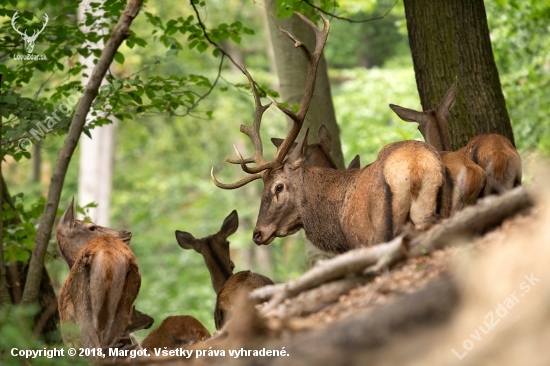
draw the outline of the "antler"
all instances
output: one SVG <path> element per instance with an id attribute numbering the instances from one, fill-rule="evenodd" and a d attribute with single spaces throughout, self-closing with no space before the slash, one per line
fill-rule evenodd
<path id="1" fill-rule="evenodd" d="M 320 13 L 324 26 L 322 31 L 310 20 L 300 13 L 294 12 L 314 31 L 316 43 L 314 51 L 312 54 L 308 47 L 289 32 L 278 27 L 285 35 L 295 42 L 295 47 L 299 48 L 303 51 L 308 63 L 306 74 L 305 87 L 304 94 L 297 114 L 291 111 L 270 98 L 276 107 L 292 119 L 294 123 L 292 128 L 280 146 L 273 160 L 281 165 L 284 158 L 290 149 L 294 141 L 298 135 L 301 129 L 313 95 L 315 85 L 318 63 L 322 55 L 322 52 L 326 42 L 330 28 L 329 21 Z"/>
<path id="2" fill-rule="evenodd" d="M 301 129 L 313 95 L 315 84 L 318 64 L 330 29 L 329 21 L 321 14 L 324 26 L 322 31 L 312 22 L 300 13 L 294 12 L 314 31 L 316 42 L 313 54 L 306 45 L 289 32 L 278 27 L 281 32 L 294 41 L 296 48 L 300 48 L 303 51 L 308 63 L 306 73 L 306 77 L 304 94 L 300 106 L 299 111 L 295 113 L 269 98 L 280 110 L 292 119 L 294 123 L 292 128 L 283 141 L 278 150 L 273 160 L 268 162 L 263 156 L 263 149 L 260 134 L 260 126 L 262 115 L 271 103 L 267 105 L 263 106 L 258 95 L 254 82 L 247 70 L 243 66 L 243 71 L 248 79 L 254 96 L 256 108 L 254 122 L 251 126 L 247 126 L 241 125 L 240 131 L 249 136 L 253 143 L 255 151 L 253 158 L 244 159 L 236 147 L 235 148 L 236 152 L 239 157 L 238 159 L 227 158 L 226 161 L 233 164 L 240 164 L 244 172 L 252 174 L 232 184 L 223 184 L 216 180 L 212 167 L 211 174 L 211 178 L 218 187 L 224 189 L 233 189 L 241 187 L 253 180 L 261 178 L 262 172 L 268 169 L 274 169 L 281 166 L 284 159 Z M 256 163 L 257 167 L 248 167 L 247 163 Z"/>
<path id="3" fill-rule="evenodd" d="M 261 172 L 267 168 L 263 168 L 263 167 L 267 162 L 263 155 L 263 149 L 260 132 L 261 119 L 265 110 L 267 110 L 271 104 L 263 105 L 262 104 L 253 79 L 243 65 L 242 70 L 248 78 L 255 101 L 255 114 L 253 124 L 250 126 L 240 125 L 240 131 L 248 136 L 252 140 L 255 152 L 253 157 L 244 159 L 235 145 L 234 147 L 239 159 L 235 159 L 227 158 L 226 161 L 233 164 L 240 164 L 243 170 L 248 173 L 252 174 L 232 184 L 224 184 L 217 181 L 214 175 L 213 168 L 211 170 L 211 177 L 217 187 L 224 189 L 234 189 L 243 186 L 251 181 L 261 178 Z M 255 163 L 259 166 L 253 169 L 246 166 L 247 163 Z M 262 168 L 261 170 L 253 171 L 259 168 Z"/>
<path id="4" fill-rule="evenodd" d="M 19 31 L 19 27 L 20 26 L 16 27 L 15 22 L 18 17 L 18 11 L 16 11 L 13 16 L 12 18 L 12 22 L 11 23 L 14 30 L 22 36 L 26 37 L 27 36 L 26 33 L 23 33 Z"/>

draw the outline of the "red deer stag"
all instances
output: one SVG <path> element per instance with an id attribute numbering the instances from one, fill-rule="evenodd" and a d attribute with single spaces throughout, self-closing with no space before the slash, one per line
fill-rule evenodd
<path id="1" fill-rule="evenodd" d="M 161 348 L 165 347 L 169 349 L 176 349 L 190 346 L 210 338 L 210 333 L 197 319 L 191 316 L 170 316 L 163 320 L 159 327 L 150 332 L 146 338 L 141 343 L 141 347 L 145 349 L 152 350 L 155 348 Z"/>
<path id="2" fill-rule="evenodd" d="M 391 104 L 388 106 L 403 120 L 409 122 L 414 122 L 418 123 L 418 128 L 427 143 L 435 147 L 440 153 L 449 177 L 448 182 L 452 188 L 452 202 L 451 213 L 457 212 L 465 206 L 475 203 L 485 185 L 487 178 L 485 171 L 466 156 L 460 153 L 451 151 L 447 120 L 450 111 L 455 104 L 457 83 L 456 78 L 455 81 L 451 86 L 439 104 L 433 109 L 423 112 Z"/>
<path id="3" fill-rule="evenodd" d="M 229 242 L 226 239 L 237 230 L 239 224 L 237 211 L 233 210 L 225 219 L 219 232 L 201 239 L 196 239 L 189 232 L 176 231 L 176 238 L 180 246 L 184 249 L 193 249 L 202 255 L 211 277 L 212 285 L 217 296 L 216 305 L 214 313 L 214 317 L 216 328 L 220 329 L 230 316 L 240 290 L 248 293 L 257 288 L 272 284 L 274 283 L 267 277 L 260 274 L 249 271 L 243 271 L 233 274 L 234 265 L 230 258 Z"/>
<path id="4" fill-rule="evenodd" d="M 69 207 L 61 218 L 56 230 L 56 235 L 59 248 L 70 268 L 69 276 L 60 289 L 58 302 L 63 340 L 70 347 L 105 348 L 115 343 L 124 333 L 132 316 L 133 303 L 139 291 L 141 280 L 136 258 L 128 246 L 132 236 L 130 232 L 102 227 L 90 222 L 75 220 L 74 197 Z M 76 325 L 79 334 L 73 333 Z"/>
<path id="5" fill-rule="evenodd" d="M 317 35 L 314 53 L 287 31 L 282 30 L 304 53 L 308 62 L 306 73 L 306 86 L 299 110 L 295 113 L 273 101 L 276 106 L 293 120 L 293 126 L 272 160 L 268 162 L 263 156 L 259 130 L 262 115 L 267 107 L 262 105 L 253 81 L 249 73 L 243 70 L 249 80 L 256 104 L 254 123 L 249 127 L 241 126 L 241 131 L 251 137 L 255 151 L 254 157 L 245 159 L 237 152 L 240 158 L 226 160 L 231 163 L 238 163 L 244 171 L 250 175 L 232 184 L 219 183 L 211 170 L 211 176 L 215 184 L 221 189 L 233 189 L 238 188 L 256 179 L 262 178 L 264 185 L 258 217 L 252 239 L 257 245 L 268 244 L 276 237 L 284 237 L 304 228 L 308 239 L 319 248 L 328 252 L 341 253 L 359 246 L 376 244 L 394 238 L 408 220 L 412 221 L 418 229 L 425 229 L 431 225 L 437 214 L 437 208 L 443 200 L 444 167 L 436 150 L 426 143 L 415 141 L 403 141 L 388 145 L 381 150 L 376 161 L 362 169 L 340 170 L 303 165 L 307 155 L 307 131 L 303 140 L 289 153 L 290 149 L 302 126 L 313 94 L 317 67 L 329 30 L 329 22 L 322 16 L 324 27 L 322 31 L 308 19 L 297 14 Z M 256 167 L 249 167 L 247 163 L 257 163 Z"/>

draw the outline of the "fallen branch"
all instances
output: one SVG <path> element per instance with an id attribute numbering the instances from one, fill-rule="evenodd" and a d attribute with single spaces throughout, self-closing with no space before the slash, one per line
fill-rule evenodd
<path id="1" fill-rule="evenodd" d="M 368 282 L 370 278 L 363 276 L 357 276 L 334 281 L 322 285 L 313 289 L 303 292 L 298 295 L 288 304 L 281 304 L 274 310 L 275 314 L 278 318 L 286 318 L 298 316 L 304 316 L 318 311 L 328 305 L 333 303 L 338 300 L 340 296 L 359 286 Z"/>
<path id="2" fill-rule="evenodd" d="M 401 260 L 426 254 L 457 242 L 456 239 L 462 237 L 471 237 L 499 224 L 507 218 L 511 217 L 521 211 L 534 205 L 533 188 L 527 187 L 519 187 L 499 196 L 491 196 L 484 199 L 474 206 L 467 207 L 451 218 L 434 227 L 429 231 L 410 240 L 400 236 L 387 243 L 379 244 L 373 247 L 356 249 L 326 261 L 311 269 L 300 277 L 285 284 L 270 286 L 253 291 L 249 296 L 255 301 L 264 301 L 269 300 L 268 304 L 261 309 L 261 314 L 264 315 L 278 307 L 283 301 L 327 282 L 342 278 L 347 275 L 363 272 L 369 274 L 377 273 L 381 268 L 387 267 Z M 287 310 L 278 309 L 282 314 Z"/>
<path id="3" fill-rule="evenodd" d="M 367 266 L 376 265 L 382 258 L 386 263 L 390 257 L 395 260 L 406 257 L 406 251 L 403 245 L 403 237 L 399 236 L 390 242 L 378 245 L 368 248 L 361 248 L 353 250 L 326 261 L 320 265 L 313 268 L 300 277 L 287 283 L 279 292 L 275 293 L 267 305 L 262 308 L 261 315 L 263 315 L 270 311 L 280 304 L 286 299 L 295 296 L 301 292 L 318 286 L 326 282 L 343 277 L 349 274 L 357 273 L 363 271 Z"/>

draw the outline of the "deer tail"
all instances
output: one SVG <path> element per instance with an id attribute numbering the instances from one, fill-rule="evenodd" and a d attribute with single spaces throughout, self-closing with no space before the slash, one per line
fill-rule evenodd
<path id="1" fill-rule="evenodd" d="M 505 175 L 507 168 L 509 159 L 508 155 L 498 150 L 493 153 L 492 161 L 493 169 L 493 176 L 498 182 L 502 181 Z"/>

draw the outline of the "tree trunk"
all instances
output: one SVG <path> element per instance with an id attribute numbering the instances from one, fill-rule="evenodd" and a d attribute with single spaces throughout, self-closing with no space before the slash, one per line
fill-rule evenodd
<path id="1" fill-rule="evenodd" d="M 270 37 L 274 52 L 274 57 L 280 85 L 280 90 L 283 101 L 291 104 L 299 104 L 302 98 L 305 85 L 306 60 L 301 51 L 294 47 L 294 43 L 277 28 L 277 24 L 282 28 L 287 30 L 307 45 L 310 50 L 314 50 L 315 40 L 314 35 L 304 22 L 294 15 L 290 18 L 278 19 L 276 15 L 275 0 L 267 0 L 266 5 L 266 20 L 268 24 Z M 302 137 L 306 129 L 310 127 L 309 143 L 316 142 L 318 129 L 321 124 L 325 124 L 332 137 L 332 145 L 331 154 L 339 168 L 344 168 L 344 163 L 340 139 L 339 129 L 336 119 L 332 99 L 326 61 L 323 54 L 319 62 L 314 94 L 302 129 L 297 140 Z"/>
<path id="2" fill-rule="evenodd" d="M 515 145 L 513 133 L 492 51 L 483 0 L 404 0 L 409 39 L 416 77 L 417 86 L 423 109 L 428 110 L 436 106 L 456 77 L 458 77 L 457 103 L 451 111 L 449 122 L 449 131 L 453 150 L 463 147 L 473 136 L 486 133 L 498 133 L 504 135 Z"/>
<path id="3" fill-rule="evenodd" d="M 42 162 L 41 153 L 41 143 L 38 139 L 34 143 L 33 147 L 32 166 L 32 175 L 31 179 L 33 183 L 37 183 L 38 184 L 40 183 L 41 175 L 41 160 Z"/>
<path id="4" fill-rule="evenodd" d="M 80 143 L 80 157 L 78 187 L 78 202 L 80 206 L 84 206 L 90 203 L 95 202 L 98 206 L 88 209 L 89 216 L 93 222 L 99 225 L 109 227 L 109 219 L 115 149 L 116 129 L 116 122 L 113 118 L 112 124 L 97 127 L 90 131 L 91 139 L 86 136 L 82 136 Z M 91 0 L 85 0 L 79 5 L 78 14 L 79 21 L 84 24 L 85 11 L 90 9 Z M 90 76 L 94 66 L 92 56 L 87 58 L 81 57 L 81 61 L 86 67 L 85 74 Z M 92 47 L 103 48 L 104 44 L 101 39 L 96 43 L 87 42 Z M 97 11 L 93 13 L 96 19 L 100 19 L 104 17 L 103 12 Z M 84 85 L 88 84 L 89 78 L 85 76 L 82 79 Z M 82 26 L 84 32 L 86 32 L 88 27 Z M 94 120 L 90 119 L 87 122 L 88 124 Z M 101 84 L 106 84 L 105 79 Z"/>
<path id="5" fill-rule="evenodd" d="M 283 101 L 291 104 L 299 104 L 302 98 L 305 86 L 305 72 L 307 64 L 302 52 L 295 48 L 293 42 L 277 28 L 277 24 L 283 29 L 287 30 L 307 45 L 309 49 L 313 51 L 315 43 L 314 33 L 295 14 L 290 18 L 278 19 L 274 0 L 268 0 L 265 4 L 267 22 L 274 55 L 275 64 L 279 78 L 280 90 Z M 344 162 L 340 139 L 339 127 L 337 123 L 332 99 L 326 61 L 323 54 L 319 62 L 314 94 L 302 129 L 297 139 L 301 139 L 308 127 L 310 130 L 309 143 L 317 142 L 317 132 L 321 124 L 325 124 L 331 134 L 332 140 L 331 154 L 335 162 L 340 169 L 344 168 Z M 322 252 L 306 240 L 306 253 L 310 267 L 319 259 L 325 259 L 331 257 L 328 253 Z"/>

